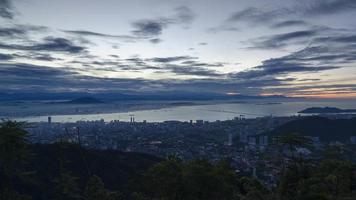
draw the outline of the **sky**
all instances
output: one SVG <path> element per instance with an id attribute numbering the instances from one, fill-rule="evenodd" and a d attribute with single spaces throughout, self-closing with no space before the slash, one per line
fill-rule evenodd
<path id="1" fill-rule="evenodd" d="M 38 92 L 57 93 L 65 92 L 112 93 L 141 93 L 184 92 L 252 95 L 281 95 L 293 97 L 332 98 L 356 98 L 356 0 L 99 0 L 59 0 L 55 1 L 41 0 L 0 0 L 0 92 L 5 93 L 34 93 Z"/>

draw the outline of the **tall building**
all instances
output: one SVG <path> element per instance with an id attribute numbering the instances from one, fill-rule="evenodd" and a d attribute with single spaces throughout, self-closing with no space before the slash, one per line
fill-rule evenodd
<path id="1" fill-rule="evenodd" d="M 231 132 L 230 134 L 229 132 L 228 139 L 228 144 L 227 142 L 228 146 L 232 146 L 233 144 L 232 138 L 233 139 Z"/>

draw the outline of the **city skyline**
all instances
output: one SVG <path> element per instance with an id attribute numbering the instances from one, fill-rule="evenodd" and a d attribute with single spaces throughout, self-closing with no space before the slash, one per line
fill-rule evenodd
<path id="1" fill-rule="evenodd" d="M 107 0 L 103 1 L 85 0 L 71 1 L 67 0 L 55 1 L 33 0 L 29 1 L 15 0 L 0 0 L 0 58 L 1 92 L 8 93 L 44 92 L 51 93 L 69 92 L 110 93 L 145 93 L 172 92 L 176 91 L 189 93 L 196 92 L 250 95 L 282 95 L 295 97 L 342 98 L 356 98 L 356 39 L 355 28 L 356 2 L 352 0 L 270 0 L 266 1 L 228 0 L 143 0 L 121 1 Z"/>

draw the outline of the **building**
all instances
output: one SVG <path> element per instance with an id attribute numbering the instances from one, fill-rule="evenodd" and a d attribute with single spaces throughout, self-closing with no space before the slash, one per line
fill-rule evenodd
<path id="1" fill-rule="evenodd" d="M 352 136 L 351 138 L 350 136 L 350 140 L 352 144 L 356 144 L 356 136 Z"/>

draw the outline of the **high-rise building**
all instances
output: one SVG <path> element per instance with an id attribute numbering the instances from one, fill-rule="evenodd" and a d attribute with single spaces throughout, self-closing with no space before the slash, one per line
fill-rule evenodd
<path id="1" fill-rule="evenodd" d="M 231 133 L 229 133 L 228 138 L 228 146 L 232 146 L 233 142 L 232 140 L 233 138 Z"/>

